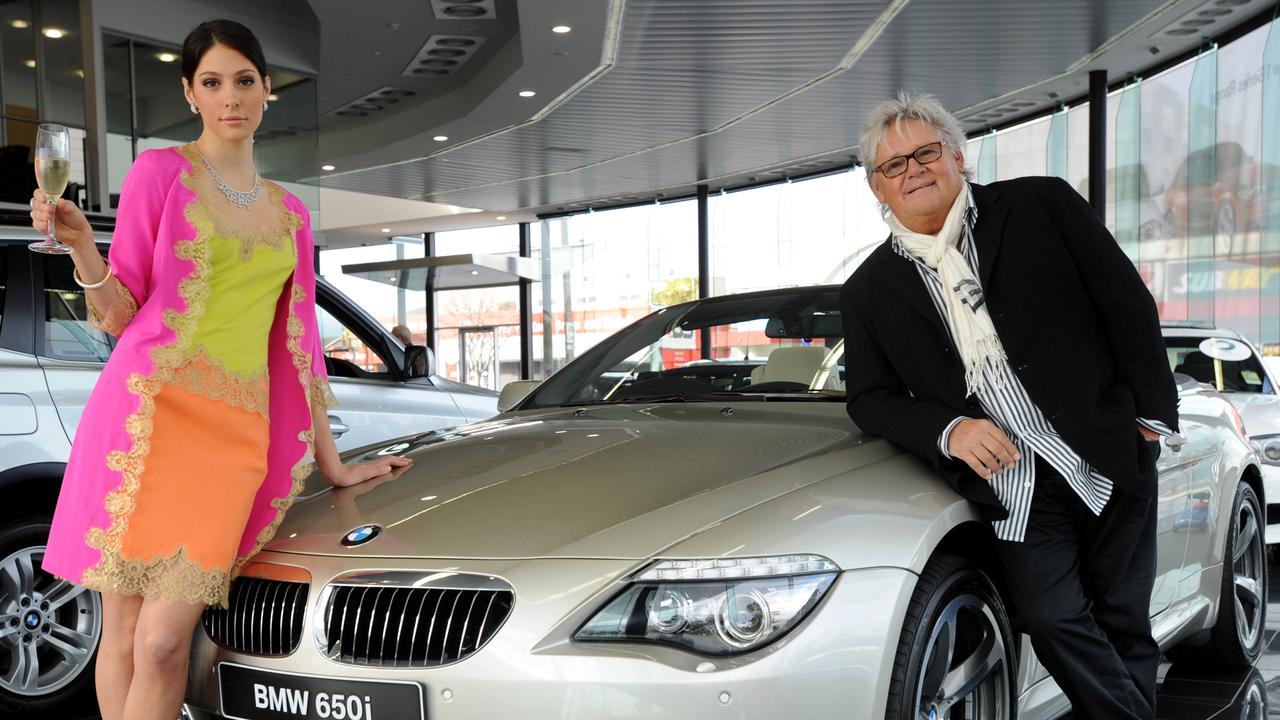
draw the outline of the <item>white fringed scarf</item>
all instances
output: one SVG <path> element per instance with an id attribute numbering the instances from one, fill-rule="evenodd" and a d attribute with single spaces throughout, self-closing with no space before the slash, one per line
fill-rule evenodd
<path id="1" fill-rule="evenodd" d="M 988 365 L 994 368 L 1008 359 L 989 315 L 981 286 L 965 258 L 958 248 L 958 242 L 965 226 L 965 216 L 970 200 L 968 188 L 964 186 L 957 196 L 938 235 L 925 235 L 908 230 L 891 212 L 885 220 L 903 248 L 938 273 L 946 300 L 949 328 L 964 363 L 967 393 L 973 395 L 985 388 L 984 370 Z"/>

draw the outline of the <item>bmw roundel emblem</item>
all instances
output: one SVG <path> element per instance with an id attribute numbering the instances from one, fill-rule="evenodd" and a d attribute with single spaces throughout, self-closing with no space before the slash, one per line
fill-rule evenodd
<path id="1" fill-rule="evenodd" d="M 360 526 L 350 531 L 342 538 L 341 542 L 342 546 L 351 547 L 359 546 L 367 543 L 376 537 L 381 531 L 381 527 L 375 524 L 369 524 Z"/>

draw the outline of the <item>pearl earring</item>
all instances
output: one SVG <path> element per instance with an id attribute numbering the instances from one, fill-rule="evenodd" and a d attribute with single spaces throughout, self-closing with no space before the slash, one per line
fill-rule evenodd
<path id="1" fill-rule="evenodd" d="M 198 110 L 196 106 L 194 104 L 190 104 L 189 107 L 192 114 L 198 114 Z"/>
<path id="2" fill-rule="evenodd" d="M 267 111 L 269 106 L 267 101 L 264 101 L 263 106 L 263 111 L 265 112 Z"/>

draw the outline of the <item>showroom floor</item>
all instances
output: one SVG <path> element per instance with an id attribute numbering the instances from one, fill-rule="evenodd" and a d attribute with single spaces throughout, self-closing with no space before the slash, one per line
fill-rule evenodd
<path id="1" fill-rule="evenodd" d="M 1276 562 L 1277 553 L 1270 564 L 1270 602 L 1268 612 L 1267 649 L 1254 668 L 1244 670 L 1222 671 L 1187 670 L 1165 662 L 1159 670 L 1160 685 L 1158 703 L 1159 720 L 1261 720 L 1265 718 L 1280 718 L 1280 563 Z M 89 715 L 83 720 L 98 720 L 98 715 Z"/>
<path id="2" fill-rule="evenodd" d="M 1260 720 L 1264 718 L 1280 718 L 1280 564 L 1276 563 L 1277 552 L 1269 566 L 1270 588 L 1266 637 L 1268 646 L 1254 668 L 1243 670 L 1221 671 L 1189 670 L 1165 662 L 1159 671 L 1158 717 L 1162 720 L 1195 720 L 1220 719 Z"/>

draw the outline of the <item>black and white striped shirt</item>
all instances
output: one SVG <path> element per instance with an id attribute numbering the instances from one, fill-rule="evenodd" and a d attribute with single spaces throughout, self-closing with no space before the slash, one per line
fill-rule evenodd
<path id="1" fill-rule="evenodd" d="M 994 533 L 1001 540 L 1020 542 L 1024 538 L 1035 484 L 1035 457 L 1041 457 L 1062 476 L 1090 510 L 1097 515 L 1101 513 L 1113 490 L 1113 483 L 1093 468 L 1066 443 L 1035 404 L 1007 362 L 984 370 L 984 389 L 977 394 L 980 405 L 990 420 L 1008 436 L 1023 458 L 1011 468 L 989 480 L 996 496 L 1009 512 L 1008 519 L 993 522 Z M 892 242 L 894 251 L 915 263 L 920 276 L 945 326 L 949 327 L 947 308 L 940 279 L 936 271 L 907 251 L 895 237 Z M 970 196 L 959 247 L 976 279 L 980 267 L 971 231 L 977 219 L 977 209 Z M 947 447 L 950 433 L 965 417 L 961 416 L 952 421 L 939 438 L 938 445 L 944 456 L 949 457 Z M 1160 423 L 1147 420 L 1139 421 L 1162 435 L 1170 431 Z"/>

